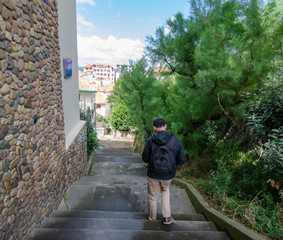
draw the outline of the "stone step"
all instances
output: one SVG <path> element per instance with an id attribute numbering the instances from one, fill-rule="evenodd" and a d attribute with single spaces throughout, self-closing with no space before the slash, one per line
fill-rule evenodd
<path id="1" fill-rule="evenodd" d="M 99 178 L 95 177 L 94 179 L 92 176 L 86 177 L 81 178 L 78 182 L 74 183 L 76 185 L 97 185 L 101 184 L 103 185 L 107 184 L 112 185 L 120 185 L 137 186 L 135 185 L 143 186 L 147 186 L 147 180 L 146 176 L 123 175 L 118 175 L 120 176 L 111 175 L 113 176 L 102 176 Z"/>
<path id="2" fill-rule="evenodd" d="M 121 175 L 119 174 L 125 175 L 129 175 L 146 176 L 145 165 L 142 163 L 130 163 L 110 162 L 103 162 L 97 163 L 95 162 L 92 169 L 91 174 L 92 175 L 100 174 L 100 173 L 112 175 Z"/>
<path id="3" fill-rule="evenodd" d="M 102 230 L 84 229 L 83 230 L 79 229 L 35 229 L 30 239 L 31 240 L 103 240 L 166 240 L 226 240 L 230 240 L 224 232 L 210 231 L 186 231 L 168 232 L 160 231 L 132 230 L 110 230 L 106 231 Z"/>
<path id="4" fill-rule="evenodd" d="M 115 156 L 99 155 L 95 155 L 95 162 L 128 162 L 142 163 L 142 161 L 140 157 L 130 156 Z"/>
<path id="5" fill-rule="evenodd" d="M 116 184 L 100 183 L 99 181 L 91 184 L 75 184 L 70 187 L 66 193 L 68 198 L 67 203 L 69 210 L 91 210 L 102 211 L 143 212 L 147 212 L 147 185 L 121 184 Z M 192 204 L 185 191 L 173 185 L 170 187 L 171 207 L 172 214 L 195 214 Z M 161 198 L 160 195 L 157 199 L 158 212 L 161 212 Z"/>
<path id="6" fill-rule="evenodd" d="M 147 183 L 147 177 L 145 176 L 127 175 L 97 175 L 93 176 L 82 176 L 78 183 L 82 183 L 89 182 L 91 183 L 99 181 L 119 182 L 125 182 L 130 183 L 134 182 Z"/>
<path id="7" fill-rule="evenodd" d="M 98 155 L 117 156 L 138 156 L 138 154 L 134 154 L 132 149 L 126 148 L 120 148 L 118 149 L 111 148 L 107 149 L 102 149 L 95 152 L 96 157 Z"/>
<path id="8" fill-rule="evenodd" d="M 127 212 L 105 211 L 101 211 L 79 210 L 73 210 L 63 211 L 55 210 L 57 211 L 53 211 L 50 217 L 55 218 L 102 218 L 123 219 L 141 219 L 145 220 L 148 216 L 147 213 L 135 212 Z M 205 221 L 204 215 L 200 214 L 172 214 L 172 215 L 175 220 L 192 221 Z M 158 219 L 162 219 L 162 215 L 158 213 Z"/>
<path id="9" fill-rule="evenodd" d="M 145 187 L 145 188 L 147 187 L 147 183 L 145 182 L 134 182 L 119 180 L 114 180 L 110 181 L 104 180 L 99 180 L 95 181 L 80 181 L 76 183 L 73 184 L 76 185 L 84 185 L 107 186 L 123 186 L 136 187 L 134 186 Z"/>
<path id="10" fill-rule="evenodd" d="M 41 228 L 72 229 L 79 229 L 110 230 L 148 230 L 171 231 L 217 231 L 217 230 L 213 222 L 205 221 L 188 221 L 176 220 L 173 224 L 169 225 L 165 225 L 159 220 L 154 221 L 139 219 L 125 219 L 103 218 L 45 218 L 41 224 Z"/>

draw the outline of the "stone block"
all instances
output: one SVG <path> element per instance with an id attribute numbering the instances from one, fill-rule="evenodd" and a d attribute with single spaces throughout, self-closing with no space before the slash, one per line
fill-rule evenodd
<path id="1" fill-rule="evenodd" d="M 15 215 L 13 214 L 9 216 L 8 215 L 7 221 L 9 225 L 12 225 L 13 224 L 15 219 Z"/>
<path id="2" fill-rule="evenodd" d="M 14 169 L 19 163 L 20 162 L 20 158 L 18 155 L 16 158 L 12 160 L 10 164 L 9 169 L 10 170 Z"/>
<path id="3" fill-rule="evenodd" d="M 1 71 L 4 72 L 7 70 L 8 65 L 8 61 L 7 60 L 4 60 L 0 61 L 0 63 Z"/>
<path id="4" fill-rule="evenodd" d="M 18 192 L 18 189 L 17 188 L 13 188 L 10 193 L 10 195 L 12 198 L 16 196 Z"/>
<path id="5" fill-rule="evenodd" d="M 0 129 L 0 140 L 4 138 L 7 134 L 9 129 L 8 128 L 7 126 L 2 126 Z"/>
<path id="6" fill-rule="evenodd" d="M 24 181 L 28 181 L 30 179 L 31 175 L 28 171 L 27 173 L 25 173 L 22 177 L 23 182 Z"/>
<path id="7" fill-rule="evenodd" d="M 0 140 L 0 149 L 9 149 L 10 148 L 10 144 L 4 141 L 5 140 Z"/>
<path id="8" fill-rule="evenodd" d="M 11 15 L 11 12 L 7 9 L 8 8 L 4 6 L 2 7 L 1 16 L 2 16 L 4 20 L 8 20 Z"/>
<path id="9" fill-rule="evenodd" d="M 9 114 L 11 111 L 11 109 L 9 105 L 7 103 L 4 107 L 4 110 L 6 114 Z"/>
<path id="10" fill-rule="evenodd" d="M 8 142 L 14 138 L 15 137 L 11 134 L 7 135 L 4 139 L 6 142 Z"/>
<path id="11" fill-rule="evenodd" d="M 5 95 L 9 93 L 10 92 L 10 88 L 8 84 L 4 84 L 1 89 L 0 91 L 2 95 Z"/>
<path id="12" fill-rule="evenodd" d="M 0 60 L 5 59 L 6 59 L 7 55 L 8 54 L 4 51 L 0 49 Z"/>
<path id="13" fill-rule="evenodd" d="M 8 9 L 13 10 L 17 9 L 16 8 L 16 2 L 18 1 L 14 0 L 2 0 L 3 5 L 5 5 Z"/>
<path id="14" fill-rule="evenodd" d="M 6 190 L 6 194 L 9 194 L 11 190 L 10 180 L 9 182 L 9 180 L 5 180 L 4 183 L 5 188 Z M 4 205 L 5 207 L 5 203 L 4 201 Z"/>

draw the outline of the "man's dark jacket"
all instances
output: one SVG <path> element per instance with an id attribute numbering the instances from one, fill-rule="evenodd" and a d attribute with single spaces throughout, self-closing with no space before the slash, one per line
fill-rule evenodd
<path id="1" fill-rule="evenodd" d="M 185 160 L 184 150 L 183 146 L 180 140 L 171 133 L 168 131 L 158 131 L 152 135 L 147 141 L 142 154 L 142 158 L 145 163 L 149 163 L 151 158 L 152 149 L 151 145 L 151 141 L 153 141 L 159 145 L 164 145 L 168 142 L 169 142 L 172 137 L 175 138 L 175 142 L 173 146 L 173 152 L 175 157 L 176 163 L 176 165 L 181 165 L 185 163 L 186 159 Z M 148 167 L 147 170 L 147 176 L 151 178 L 163 180 L 167 180 L 171 179 L 175 177 L 176 171 L 173 173 L 166 175 L 159 175 Z"/>

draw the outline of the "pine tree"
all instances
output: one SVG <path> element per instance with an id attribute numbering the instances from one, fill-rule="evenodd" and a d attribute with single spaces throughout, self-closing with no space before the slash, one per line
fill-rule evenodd
<path id="1" fill-rule="evenodd" d="M 213 121 L 221 127 L 224 122 L 235 123 L 241 116 L 242 93 L 247 92 L 254 92 L 259 88 L 263 86 L 272 65 L 273 51 L 271 37 L 275 34 L 269 29 L 274 27 L 277 20 L 267 21 L 266 13 L 271 14 L 275 12 L 274 3 L 262 4 L 257 0 L 244 1 L 230 0 L 226 1 L 214 0 L 210 1 L 199 0 L 191 2 L 191 16 L 186 20 L 180 13 L 166 22 L 166 27 L 158 27 L 155 37 L 148 37 L 148 43 L 147 51 L 152 60 L 152 64 L 164 66 L 172 71 L 176 76 L 166 100 L 166 110 L 172 131 L 183 140 L 186 148 L 197 153 L 206 137 L 202 132 L 207 121 Z"/>
<path id="2" fill-rule="evenodd" d="M 142 132 L 144 132 L 149 136 L 151 135 L 153 127 L 152 126 L 152 122 L 155 118 L 161 114 L 161 103 L 160 90 L 157 83 L 157 79 L 153 76 L 153 71 L 147 68 L 147 63 L 144 57 L 135 64 L 131 64 L 131 70 L 123 74 L 120 79 L 119 86 L 119 94 L 123 102 L 125 103 L 134 125 Z"/>

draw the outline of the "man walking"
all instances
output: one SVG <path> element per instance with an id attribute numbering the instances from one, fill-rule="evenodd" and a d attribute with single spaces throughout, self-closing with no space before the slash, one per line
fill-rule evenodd
<path id="1" fill-rule="evenodd" d="M 148 189 L 148 204 L 149 220 L 156 220 L 157 216 L 157 197 L 160 191 L 161 192 L 162 200 L 162 206 L 163 224 L 170 224 L 175 221 L 171 215 L 170 198 L 170 184 L 176 173 L 177 165 L 181 165 L 185 163 L 186 159 L 185 160 L 184 150 L 183 146 L 180 140 L 171 133 L 166 130 L 167 126 L 164 119 L 158 118 L 153 121 L 153 125 L 155 132 L 147 141 L 142 154 L 142 158 L 145 163 L 148 163 L 147 175 Z"/>

